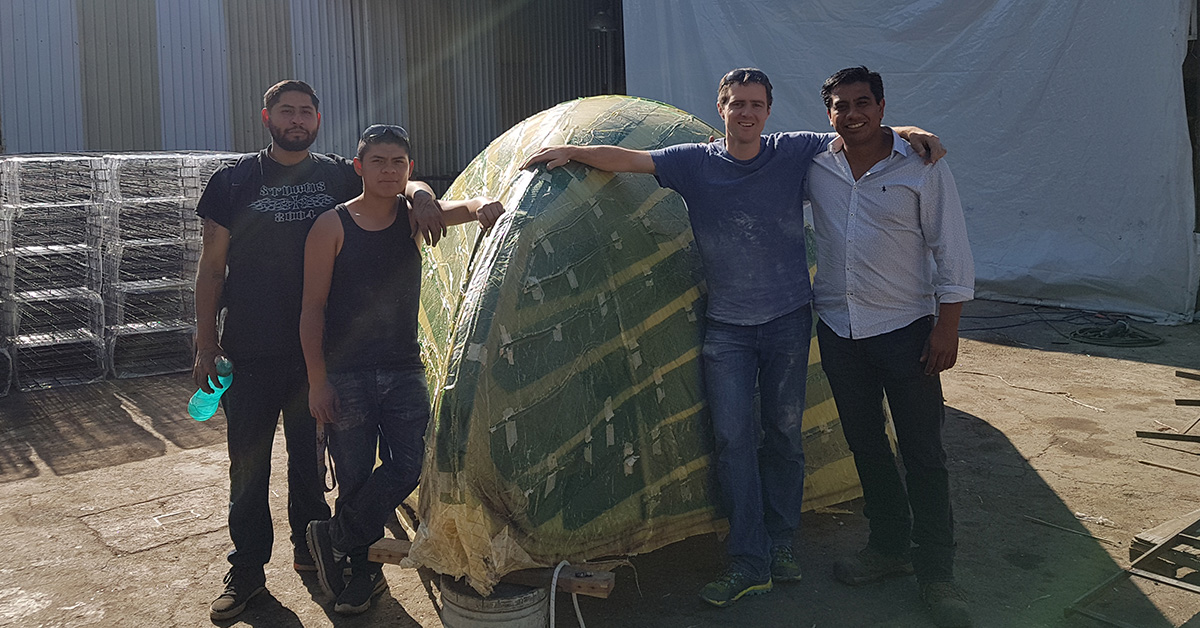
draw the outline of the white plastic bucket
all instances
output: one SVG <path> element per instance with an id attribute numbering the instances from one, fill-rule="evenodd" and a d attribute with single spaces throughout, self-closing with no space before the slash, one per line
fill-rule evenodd
<path id="1" fill-rule="evenodd" d="M 546 589 L 501 583 L 496 586 L 490 596 L 482 597 L 463 580 L 457 581 L 444 575 L 441 580 L 442 622 L 446 628 L 545 628 L 548 623 L 548 593 Z"/>

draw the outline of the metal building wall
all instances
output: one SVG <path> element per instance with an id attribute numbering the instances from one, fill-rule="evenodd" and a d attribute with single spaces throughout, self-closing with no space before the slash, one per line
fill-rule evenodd
<path id="1" fill-rule="evenodd" d="M 258 117 L 263 90 L 281 78 L 299 78 L 312 84 L 322 98 L 322 129 L 314 150 L 351 155 L 362 127 L 373 122 L 404 124 L 412 132 L 418 173 L 433 179 L 440 190 L 488 143 L 517 121 L 561 101 L 604 92 L 603 34 L 586 28 L 598 8 L 621 10 L 617 0 L 221 0 L 47 0 L 43 2 L 0 0 L 0 119 L 8 152 L 103 150 L 205 149 L 255 151 L 270 141 Z"/>
<path id="2" fill-rule="evenodd" d="M 322 117 L 320 133 L 311 150 L 352 156 L 360 129 L 356 105 L 354 35 L 351 3 L 340 0 L 292 0 L 290 9 L 293 55 L 293 78 L 306 81 L 313 86 L 319 97 Z"/>
<path id="3" fill-rule="evenodd" d="M 270 137 L 256 112 L 262 109 L 262 95 L 266 88 L 278 81 L 293 76 L 293 57 L 291 23 L 291 3 L 287 0 L 224 0 L 225 22 L 228 34 L 228 62 L 230 82 L 228 93 L 233 133 L 233 151 L 253 152 L 269 144 Z"/>
<path id="4" fill-rule="evenodd" d="M 158 150 L 162 148 L 157 52 L 157 29 L 154 0 L 86 0 L 78 4 L 79 16 L 80 50 L 85 148 L 89 150 L 123 151 L 134 150 Z"/>
<path id="5" fill-rule="evenodd" d="M 409 65 L 406 30 L 400 26 L 406 23 L 409 3 L 396 2 L 389 0 L 356 0 L 351 3 L 356 35 L 353 48 L 355 62 L 358 121 L 362 127 L 375 123 L 394 123 L 410 127 L 408 111 L 409 72 L 404 69 Z"/>
<path id="6" fill-rule="evenodd" d="M 221 4 L 205 0 L 157 0 L 155 14 L 157 18 L 158 59 L 162 129 L 162 147 L 166 150 L 229 150 L 232 146 L 231 114 L 228 93 L 229 78 L 225 21 Z"/>
<path id="7" fill-rule="evenodd" d="M 0 0 L 0 139 L 7 153 L 80 151 L 84 146 L 82 103 L 78 44 L 78 24 L 75 0 L 45 0 L 34 2 L 19 0 Z"/>
<path id="8" fill-rule="evenodd" d="M 390 2 L 386 0 L 361 0 L 366 28 L 359 30 L 359 92 L 365 100 L 359 108 L 377 115 L 376 120 L 394 120 L 411 129 L 419 174 L 433 180 L 435 190 L 447 183 L 493 139 L 516 122 L 541 110 L 573 98 L 604 93 L 603 61 L 599 56 L 604 35 L 586 28 L 599 7 L 611 8 L 610 2 L 563 2 L 562 0 L 524 0 L 504 3 L 490 0 L 423 0 L 421 2 Z M 388 63 L 371 63 L 377 57 L 385 57 Z M 399 118 L 379 118 L 378 115 L 397 115 Z"/>

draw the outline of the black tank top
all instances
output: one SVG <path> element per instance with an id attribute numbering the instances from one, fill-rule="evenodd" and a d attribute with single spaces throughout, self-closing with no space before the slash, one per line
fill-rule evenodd
<path id="1" fill-rule="evenodd" d="M 419 250 L 411 238 L 406 208 L 402 207 L 392 225 L 379 231 L 367 231 L 357 225 L 345 205 L 337 205 L 336 210 L 344 231 L 343 245 L 335 260 L 326 311 L 325 342 L 327 369 L 330 373 L 375 369 L 406 369 L 422 366 L 418 338 L 418 313 L 421 282 L 421 259 Z"/>

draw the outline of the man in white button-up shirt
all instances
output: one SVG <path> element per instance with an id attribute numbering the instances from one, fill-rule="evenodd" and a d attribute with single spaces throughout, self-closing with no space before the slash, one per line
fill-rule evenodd
<path id="1" fill-rule="evenodd" d="M 881 76 L 861 67 L 841 70 L 825 82 L 821 92 L 838 139 L 812 160 L 807 191 L 812 204 L 817 253 L 814 304 L 819 317 L 818 336 L 822 358 L 863 487 L 871 534 L 865 550 L 835 563 L 835 575 L 846 584 L 861 585 L 889 576 L 916 573 L 922 596 L 938 626 L 969 626 L 971 622 L 964 595 L 953 582 L 954 537 L 947 467 L 941 434 L 945 413 L 938 373 L 953 366 L 957 355 L 959 317 L 963 302 L 973 298 L 974 273 L 963 214 L 954 181 L 944 160 L 930 166 L 881 123 L 885 106 Z M 886 392 L 906 473 L 903 483 L 887 438 L 882 401 Z"/>

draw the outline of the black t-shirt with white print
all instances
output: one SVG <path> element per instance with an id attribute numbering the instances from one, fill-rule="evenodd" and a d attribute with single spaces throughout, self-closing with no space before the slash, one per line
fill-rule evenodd
<path id="1" fill-rule="evenodd" d="M 196 209 L 201 217 L 211 219 L 230 231 L 226 279 L 220 305 L 226 309 L 221 345 L 234 361 L 265 357 L 303 358 L 298 332 L 303 282 L 303 251 L 308 231 L 319 214 L 362 193 L 362 184 L 350 161 L 340 157 L 313 154 L 298 164 L 286 167 L 272 160 L 264 149 L 255 157 L 217 171 L 206 186 Z"/>

